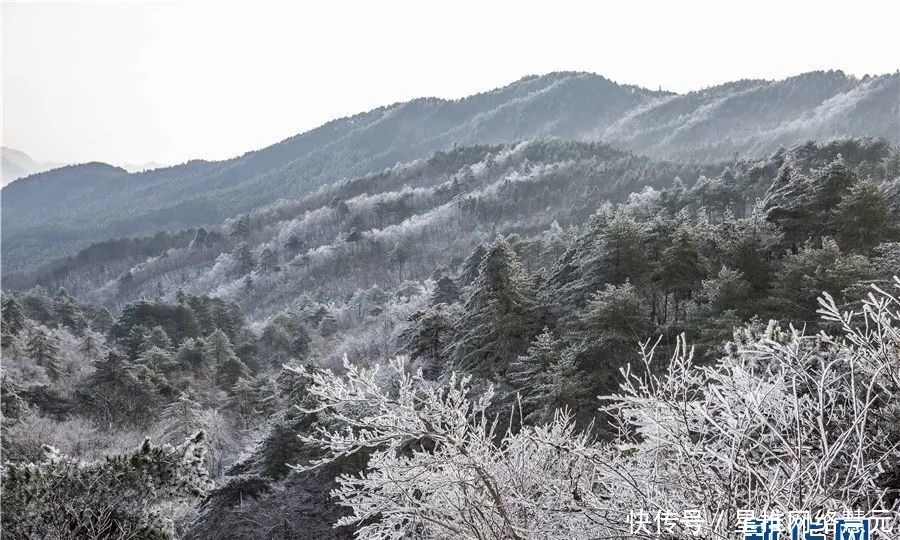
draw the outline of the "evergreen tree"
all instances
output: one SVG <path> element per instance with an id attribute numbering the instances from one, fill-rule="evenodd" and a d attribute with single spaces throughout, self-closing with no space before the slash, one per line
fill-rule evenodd
<path id="1" fill-rule="evenodd" d="M 532 394 L 532 398 L 539 406 L 526 420 L 535 423 L 545 423 L 551 421 L 555 411 L 565 408 L 572 410 L 583 402 L 583 384 L 572 349 L 566 349 L 557 357 L 553 358 Z M 591 411 L 589 418 L 593 419 L 593 407 L 590 406 Z"/>
<path id="2" fill-rule="evenodd" d="M 190 244 L 190 249 L 200 250 L 204 249 L 208 246 L 209 242 L 208 233 L 206 229 L 202 227 L 196 229 L 195 235 Z"/>
<path id="3" fill-rule="evenodd" d="M 833 239 L 822 239 L 820 248 L 810 243 L 797 253 L 787 257 L 776 276 L 772 296 L 777 312 L 796 322 L 807 321 L 813 322 L 817 319 L 818 299 L 824 290 L 840 301 L 844 296 L 843 292 L 851 287 L 874 277 L 874 269 L 868 260 L 863 256 L 844 253 Z"/>
<path id="4" fill-rule="evenodd" d="M 767 293 L 771 285 L 774 262 L 780 251 L 783 244 L 783 235 L 777 226 L 766 219 L 762 205 L 757 205 L 747 218 L 736 220 L 728 215 L 719 226 L 717 243 L 719 248 L 720 263 L 741 273 L 751 286 L 751 296 L 757 299 Z"/>
<path id="5" fill-rule="evenodd" d="M 574 354 L 578 367 L 594 380 L 594 391 L 611 390 L 613 378 L 618 368 L 636 357 L 637 344 L 648 337 L 648 316 L 644 302 L 630 282 L 620 285 L 608 285 L 602 290 L 594 294 L 583 308 L 577 312 L 574 324 Z"/>
<path id="6" fill-rule="evenodd" d="M 796 250 L 797 246 L 806 240 L 810 225 L 809 221 L 811 201 L 811 181 L 807 178 L 794 170 L 789 164 L 785 164 L 781 168 L 765 196 L 762 207 L 767 220 L 777 225 L 784 232 L 784 239 L 792 250 Z"/>
<path id="7" fill-rule="evenodd" d="M 141 349 L 145 351 L 155 347 L 165 351 L 170 351 L 174 348 L 173 343 L 166 331 L 160 326 L 155 326 L 149 332 L 144 335 Z"/>
<path id="8" fill-rule="evenodd" d="M 552 363 L 558 360 L 561 355 L 560 350 L 560 344 L 546 326 L 530 345 L 526 353 L 519 356 L 511 362 L 507 374 L 507 378 L 512 386 L 518 390 L 535 386 L 539 383 L 539 379 Z"/>
<path id="9" fill-rule="evenodd" d="M 140 325 L 132 327 L 124 341 L 124 349 L 129 359 L 133 361 L 138 358 L 152 346 L 148 344 L 150 340 L 151 332 L 144 326 Z"/>
<path id="10" fill-rule="evenodd" d="M 246 428 L 253 421 L 275 413 L 278 407 L 278 389 L 274 380 L 264 376 L 259 376 L 252 378 L 241 376 L 232 387 L 226 406 L 240 418 L 241 418 Z"/>
<path id="11" fill-rule="evenodd" d="M 25 326 L 25 318 L 18 303 L 10 295 L 2 300 L 2 311 L 0 311 L 0 324 L 3 324 L 0 328 L 0 338 L 4 347 L 8 345 L 12 339 L 16 337 L 21 333 Z"/>
<path id="12" fill-rule="evenodd" d="M 459 279 L 458 277 L 460 287 L 467 287 L 474 283 L 478 276 L 481 263 L 487 251 L 486 247 L 483 243 L 478 245 L 463 263 L 460 269 Z"/>
<path id="13" fill-rule="evenodd" d="M 600 289 L 607 283 L 619 284 L 629 280 L 643 282 L 650 269 L 650 261 L 647 256 L 649 235 L 647 228 L 621 209 L 615 209 L 607 203 L 593 215 L 574 241 L 570 249 L 557 264 L 550 275 L 549 282 L 558 305 L 568 308 L 558 316 L 564 320 L 571 320 L 572 308 L 582 307 L 591 293 Z"/>
<path id="14" fill-rule="evenodd" d="M 76 397 L 85 413 L 107 427 L 122 426 L 144 426 L 155 416 L 160 397 L 157 379 L 146 365 L 136 364 L 121 356 L 111 352 L 105 359 L 95 363 L 95 370 L 79 386 Z"/>
<path id="15" fill-rule="evenodd" d="M 170 443 L 183 440 L 199 432 L 204 431 L 208 428 L 203 418 L 203 410 L 201 405 L 186 392 L 182 391 L 175 400 L 168 404 L 161 412 L 161 423 L 164 427 L 163 440 Z"/>
<path id="16" fill-rule="evenodd" d="M 66 327 L 76 332 L 80 331 L 85 324 L 84 319 L 73 298 L 67 292 L 64 288 L 60 288 L 53 300 L 53 311 L 58 325 Z"/>
<path id="17" fill-rule="evenodd" d="M 466 316 L 462 318 L 454 343 L 452 354 L 454 362 L 460 367 L 484 375 L 492 373 L 504 373 L 510 361 L 526 350 L 533 333 L 535 307 L 528 277 L 516 254 L 504 238 L 499 236 L 486 252 L 479 269 L 479 275 L 471 285 L 465 304 Z"/>
<path id="18" fill-rule="evenodd" d="M 206 338 L 205 353 L 215 367 L 216 384 L 225 389 L 231 389 L 241 376 L 246 376 L 249 372 L 248 368 L 235 354 L 228 336 L 220 330 L 216 330 Z"/>
<path id="19" fill-rule="evenodd" d="M 338 328 L 337 321 L 331 313 L 326 313 L 322 318 L 318 325 L 319 331 L 322 336 L 327 338 L 333 336 L 337 332 Z"/>
<path id="20" fill-rule="evenodd" d="M 6 374 L 2 373 L 0 376 L 0 425 L 5 429 L 18 422 L 24 416 L 27 406 L 19 394 L 19 390 Z"/>
<path id="21" fill-rule="evenodd" d="M 205 443 L 202 431 L 175 448 L 168 445 L 153 447 L 147 439 L 137 451 L 89 463 L 62 456 L 52 447 L 45 447 L 47 458 L 41 463 L 7 463 L 2 470 L 2 526 L 5 534 L 12 538 L 138 538 L 146 540 L 167 540 L 176 538 L 172 521 L 159 513 L 160 503 L 191 500 L 201 495 L 209 485 L 205 469 Z"/>
<path id="22" fill-rule="evenodd" d="M 43 367 L 47 374 L 52 380 L 56 380 L 61 375 L 60 364 L 59 347 L 55 338 L 49 334 L 48 330 L 44 327 L 37 327 L 31 334 L 26 346 L 26 351 L 30 358 L 34 360 L 37 365 Z"/>
<path id="23" fill-rule="evenodd" d="M 259 268 L 262 273 L 273 272 L 279 271 L 280 263 L 280 257 L 277 250 L 267 247 L 262 252 L 260 256 Z"/>
<path id="24" fill-rule="evenodd" d="M 246 275 L 254 268 L 256 264 L 251 250 L 249 246 L 246 242 L 241 242 L 235 249 L 232 256 L 234 263 L 234 272 L 239 275 Z"/>
<path id="25" fill-rule="evenodd" d="M 397 267 L 398 275 L 398 280 L 402 280 L 405 266 L 409 259 L 409 254 L 406 248 L 402 244 L 398 242 L 396 246 L 391 251 L 389 254 L 389 261 Z"/>
<path id="26" fill-rule="evenodd" d="M 414 313 L 410 319 L 410 326 L 399 335 L 400 349 L 403 353 L 407 354 L 421 365 L 424 376 L 430 379 L 437 379 L 444 371 L 448 363 L 447 359 L 448 349 L 452 341 L 455 329 L 456 314 L 445 304 L 439 304 L 433 307 Z"/>
<path id="27" fill-rule="evenodd" d="M 250 220 L 248 215 L 242 215 L 234 224 L 231 232 L 231 236 L 245 241 L 249 238 L 250 232 Z"/>
<path id="28" fill-rule="evenodd" d="M 869 182 L 859 182 L 843 197 L 837 207 L 835 219 L 836 239 L 841 248 L 846 251 L 866 254 L 880 242 L 896 238 L 900 217 L 893 215 L 886 195 L 873 184 Z"/>
<path id="29" fill-rule="evenodd" d="M 663 304 L 660 310 L 654 303 L 657 317 L 665 323 L 670 321 L 670 315 L 674 315 L 676 321 L 679 317 L 679 307 L 683 306 L 686 300 L 691 299 L 695 290 L 699 288 L 703 279 L 707 274 L 690 226 L 685 217 L 681 216 L 675 227 L 670 243 L 662 252 L 653 275 L 654 284 L 663 291 Z M 673 301 L 673 311 L 669 312 L 669 302 L 670 296 Z"/>
<path id="30" fill-rule="evenodd" d="M 195 377 L 200 377 L 209 376 L 212 372 L 212 363 L 206 352 L 206 346 L 204 340 L 197 338 L 190 338 L 181 343 L 174 356 L 174 362 L 178 365 L 180 369 L 189 371 L 193 373 Z"/>
<path id="31" fill-rule="evenodd" d="M 297 234 L 292 234 L 288 239 L 285 246 L 293 256 L 301 251 L 305 247 L 305 243 Z"/>
<path id="32" fill-rule="evenodd" d="M 86 358 L 92 361 L 98 358 L 103 348 L 103 336 L 88 328 L 85 332 L 81 339 L 79 350 Z"/>
<path id="33" fill-rule="evenodd" d="M 442 303 L 449 305 L 459 300 L 460 295 L 455 281 L 445 274 L 437 280 L 430 299 L 430 305 L 435 306 Z"/>
<path id="34" fill-rule="evenodd" d="M 309 354 L 310 338 L 305 326 L 299 316 L 283 313 L 278 316 L 265 326 L 259 340 L 260 355 L 269 359 L 272 366 L 279 367 L 292 359 L 302 360 Z"/>
<path id="35" fill-rule="evenodd" d="M 159 374 L 167 377 L 173 373 L 178 367 L 173 358 L 171 353 L 167 351 L 154 346 L 148 349 L 137 359 L 137 363 L 146 366 L 150 369 Z"/>
<path id="36" fill-rule="evenodd" d="M 832 224 L 831 221 L 842 198 L 849 193 L 852 187 L 856 182 L 856 177 L 847 165 L 842 156 L 838 155 L 836 159 L 830 163 L 815 176 L 812 183 L 812 189 L 810 195 L 810 212 L 814 219 L 820 223 Z"/>
<path id="37" fill-rule="evenodd" d="M 730 310 L 739 310 L 744 311 L 747 306 L 747 300 L 750 296 L 750 285 L 744 277 L 741 272 L 729 269 L 723 266 L 717 276 L 702 282 L 701 298 L 707 305 L 708 311 L 715 314 Z"/>

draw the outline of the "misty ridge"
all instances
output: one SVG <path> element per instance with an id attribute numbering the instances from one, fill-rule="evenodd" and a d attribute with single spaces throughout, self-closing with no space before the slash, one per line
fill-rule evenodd
<path id="1" fill-rule="evenodd" d="M 780 81 L 743 80 L 681 95 L 618 84 L 594 74 L 570 72 L 528 77 L 502 88 L 454 101 L 426 98 L 395 104 L 334 121 L 261 150 L 220 162 L 191 161 L 182 165 L 134 174 L 99 163 L 71 166 L 17 181 L 2 191 L 3 259 L 8 271 L 22 270 L 74 252 L 94 241 L 214 224 L 240 213 L 254 210 L 283 198 L 303 196 L 336 181 L 365 175 L 460 145 L 509 143 L 551 137 L 573 140 L 598 141 L 656 159 L 705 162 L 742 157 L 758 157 L 805 139 L 818 140 L 851 136 L 882 137 L 898 143 L 896 94 L 900 91 L 900 77 L 897 73 L 857 79 L 838 71 L 808 73 Z"/>
<path id="2" fill-rule="evenodd" d="M 2 189 L 2 368 L 0 374 L 3 467 L 2 526 L 9 538 L 288 539 L 517 539 L 662 538 L 632 534 L 634 510 L 697 510 L 704 522 L 677 522 L 666 539 L 728 538 L 742 509 L 884 512 L 896 532 L 900 526 L 900 73 L 855 79 L 839 71 L 818 71 L 778 81 L 743 80 L 680 95 L 623 85 L 586 72 L 526 77 L 508 86 L 454 101 L 423 98 L 339 119 L 266 148 L 220 162 L 197 161 L 139 173 L 101 163 L 71 165 L 16 180 Z"/>

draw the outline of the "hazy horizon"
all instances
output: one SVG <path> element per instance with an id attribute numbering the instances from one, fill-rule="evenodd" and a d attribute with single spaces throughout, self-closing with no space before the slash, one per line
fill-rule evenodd
<path id="1" fill-rule="evenodd" d="M 690 10 L 657 1 L 618 6 L 570 4 L 550 10 L 534 4 L 491 4 L 474 11 L 455 4 L 452 10 L 402 3 L 387 8 L 349 2 L 326 6 L 292 6 L 268 4 L 249 12 L 239 3 L 182 2 L 161 4 L 3 3 L 3 145 L 26 153 L 38 162 L 179 163 L 192 159 L 221 160 L 261 148 L 340 117 L 419 97 L 454 99 L 500 87 L 526 76 L 561 71 L 591 71 L 617 82 L 682 93 L 740 79 L 782 79 L 809 71 L 838 69 L 857 77 L 896 72 L 891 25 L 899 8 L 872 2 L 848 14 L 835 3 L 758 3 L 744 9 L 698 1 Z M 834 33 L 857 38 L 835 40 Z"/>

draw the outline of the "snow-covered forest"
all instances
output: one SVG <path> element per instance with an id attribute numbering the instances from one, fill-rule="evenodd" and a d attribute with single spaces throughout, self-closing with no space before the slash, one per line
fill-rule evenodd
<path id="1" fill-rule="evenodd" d="M 887 138 L 851 137 L 798 141 L 773 149 L 752 136 L 727 140 L 727 153 L 677 143 L 649 140 L 679 121 L 649 114 L 684 97 L 648 94 L 655 102 L 604 129 L 628 143 L 614 146 L 585 137 L 530 137 L 514 142 L 466 140 L 374 172 L 322 170 L 318 182 L 221 219 L 206 215 L 202 225 L 159 227 L 153 234 L 104 238 L 64 257 L 51 259 L 56 240 L 30 245 L 16 272 L 4 272 L 2 300 L 2 528 L 9 538 L 95 539 L 455 539 L 732 538 L 740 511 L 887 511 L 895 522 L 900 502 L 900 224 L 900 147 Z M 635 511 L 677 513 L 690 509 L 692 520 L 671 518 L 664 535 L 634 530 Z M 277 193 L 298 171 L 282 167 L 260 178 L 260 193 Z M 892 82 L 896 76 L 845 83 L 861 92 Z M 670 160 L 620 150 L 667 147 Z M 11 184 L 36 189 L 56 177 L 34 176 Z M 760 92 L 759 84 L 743 82 L 745 92 Z M 865 131 L 865 115 L 853 129 Z"/>

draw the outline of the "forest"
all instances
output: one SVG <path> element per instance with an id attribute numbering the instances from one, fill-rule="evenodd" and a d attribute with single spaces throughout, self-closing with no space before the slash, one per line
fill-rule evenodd
<path id="1" fill-rule="evenodd" d="M 2 301 L 2 527 L 9 538 L 286 539 L 598 538 L 627 536 L 632 512 L 697 510 L 697 522 L 673 521 L 668 538 L 729 538 L 740 509 L 894 511 L 900 503 L 900 147 L 884 139 L 852 138 L 802 142 L 758 156 L 672 161 L 645 157 L 601 143 L 548 138 L 509 143 L 460 145 L 373 173 L 335 182 L 210 225 L 99 242 L 26 272 L 5 274 Z"/>

